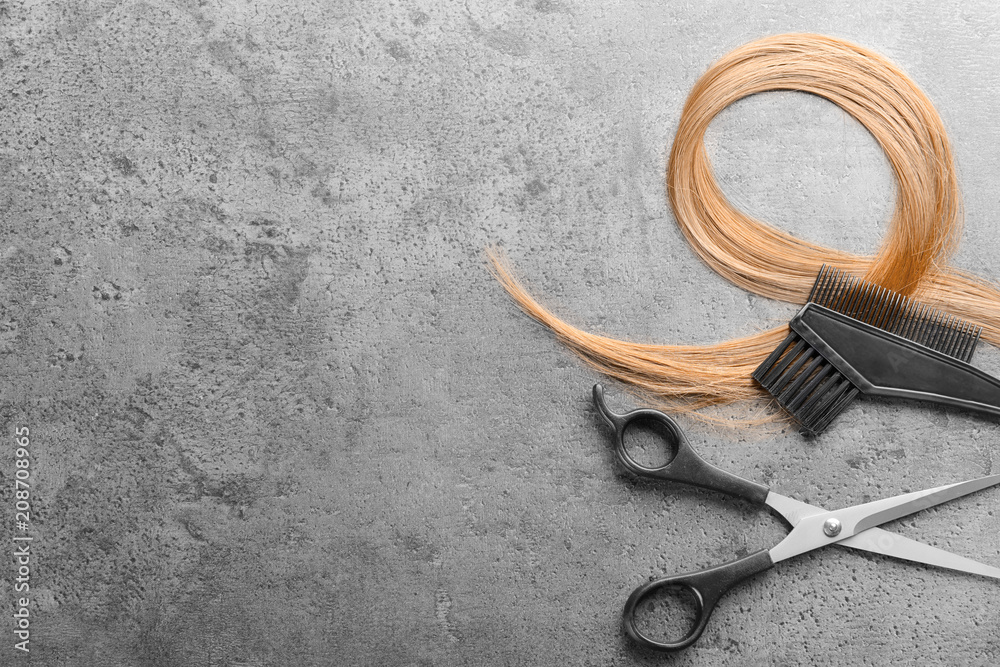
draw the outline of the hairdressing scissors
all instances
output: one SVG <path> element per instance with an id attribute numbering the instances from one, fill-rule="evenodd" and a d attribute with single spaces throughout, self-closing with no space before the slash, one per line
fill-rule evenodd
<path id="1" fill-rule="evenodd" d="M 624 626 L 629 636 L 645 647 L 662 650 L 678 650 L 688 647 L 700 637 L 716 604 L 727 591 L 747 578 L 771 568 L 776 563 L 824 546 L 835 544 L 917 562 L 1000 579 L 1000 568 L 989 566 L 878 528 L 882 524 L 1000 483 L 1000 475 L 988 476 L 857 505 L 832 512 L 773 492 L 767 487 L 723 471 L 706 462 L 697 454 L 673 419 L 658 410 L 639 409 L 621 415 L 613 413 L 605 403 L 602 385 L 593 388 L 594 403 L 605 420 L 614 430 L 617 455 L 622 464 L 635 475 L 693 485 L 721 492 L 772 508 L 792 526 L 789 534 L 770 550 L 765 549 L 731 562 L 701 571 L 655 579 L 636 588 L 628 598 L 624 611 Z M 695 611 L 693 624 L 683 637 L 674 641 L 660 641 L 644 635 L 637 626 L 636 613 L 640 603 L 664 589 L 685 590 L 692 595 Z M 638 423 L 658 426 L 674 454 L 664 466 L 652 468 L 637 463 L 626 449 L 625 430 Z"/>

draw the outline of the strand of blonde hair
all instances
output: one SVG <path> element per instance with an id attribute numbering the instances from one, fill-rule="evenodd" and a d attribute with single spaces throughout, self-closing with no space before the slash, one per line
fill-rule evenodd
<path id="1" fill-rule="evenodd" d="M 952 153 L 943 123 L 929 99 L 898 67 L 877 53 L 845 41 L 820 35 L 792 34 L 765 38 L 740 47 L 720 59 L 697 81 L 684 106 L 667 167 L 667 193 L 678 224 L 695 252 L 714 270 L 741 288 L 763 296 L 803 304 L 822 264 L 831 264 L 981 325 L 984 339 L 1000 344 L 1000 292 L 987 282 L 946 265 L 958 241 L 961 223 L 961 203 Z M 713 175 L 704 144 L 705 131 L 717 114 L 734 102 L 749 95 L 774 90 L 796 90 L 820 96 L 843 108 L 869 131 L 887 155 L 897 184 L 897 200 L 886 234 L 875 256 L 859 256 L 798 239 L 738 210 L 727 201 Z M 494 274 L 524 311 L 552 330 L 559 339 L 598 371 L 624 382 L 654 406 L 685 412 L 765 396 L 749 375 L 786 335 L 787 326 L 708 346 L 640 344 L 589 334 L 559 319 L 532 298 L 499 251 L 488 251 Z"/>

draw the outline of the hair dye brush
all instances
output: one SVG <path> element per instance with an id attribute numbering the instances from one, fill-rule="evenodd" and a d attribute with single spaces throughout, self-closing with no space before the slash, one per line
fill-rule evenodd
<path id="1" fill-rule="evenodd" d="M 918 399 L 1000 415 L 1000 381 L 968 364 L 981 334 L 980 327 L 915 302 L 895 292 L 848 275 L 838 269 L 823 266 L 806 303 L 789 324 L 791 332 L 752 375 L 802 426 L 803 433 L 818 434 L 859 394 Z"/>

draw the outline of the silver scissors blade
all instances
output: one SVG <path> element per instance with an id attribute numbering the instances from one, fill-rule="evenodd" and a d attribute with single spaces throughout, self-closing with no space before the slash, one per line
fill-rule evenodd
<path id="1" fill-rule="evenodd" d="M 1000 483 L 1000 475 L 993 475 L 901 495 L 848 508 L 838 512 L 842 523 L 846 521 L 854 522 L 854 530 L 851 534 L 856 534 L 865 530 L 986 488 Z"/>
<path id="2" fill-rule="evenodd" d="M 1000 568 L 984 564 L 973 560 L 879 528 L 870 528 L 849 538 L 836 542 L 837 546 L 853 548 L 929 565 L 993 578 L 1000 579 Z"/>
<path id="3" fill-rule="evenodd" d="M 1000 483 L 1000 474 L 980 478 L 906 494 L 829 512 L 813 513 L 814 507 L 795 501 L 791 504 L 780 502 L 772 504 L 769 497 L 767 503 L 785 516 L 794 527 L 787 537 L 769 552 L 774 563 L 820 547 L 846 540 L 882 524 Z M 865 549 L 858 541 L 847 546 Z M 902 558 L 921 561 L 902 554 Z"/>
<path id="4" fill-rule="evenodd" d="M 836 543 L 837 545 L 933 566 L 1000 579 L 1000 569 L 891 532 L 875 527 L 857 533 Z M 794 528 L 805 518 L 822 514 L 830 514 L 825 509 L 772 492 L 768 496 L 766 503 L 784 517 Z"/>

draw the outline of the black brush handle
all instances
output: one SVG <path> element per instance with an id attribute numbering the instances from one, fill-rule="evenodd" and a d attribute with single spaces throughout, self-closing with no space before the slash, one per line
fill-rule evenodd
<path id="1" fill-rule="evenodd" d="M 916 399 L 1000 415 L 1000 381 L 978 369 L 957 359 L 814 303 L 809 303 L 790 321 L 790 327 L 804 339 L 864 394 Z"/>

